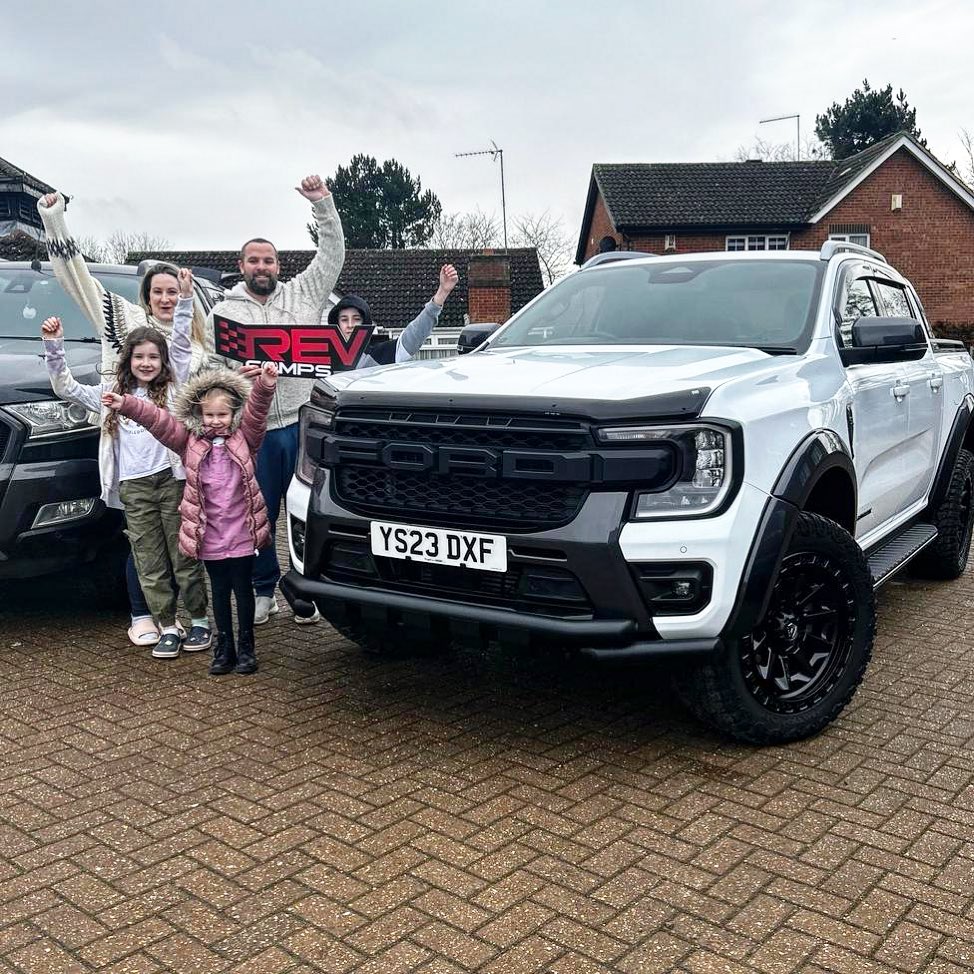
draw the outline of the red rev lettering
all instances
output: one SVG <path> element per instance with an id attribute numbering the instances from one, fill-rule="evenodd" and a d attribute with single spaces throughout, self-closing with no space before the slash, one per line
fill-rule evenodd
<path id="1" fill-rule="evenodd" d="M 291 341 L 288 330 L 280 328 L 270 327 L 265 328 L 255 327 L 241 328 L 243 343 L 243 354 L 246 359 L 259 359 L 280 362 L 291 346 Z"/>
<path id="2" fill-rule="evenodd" d="M 359 327 L 346 342 L 339 329 L 329 326 L 313 328 L 295 328 L 291 330 L 291 339 L 292 361 L 298 363 L 332 365 L 340 364 L 349 368 L 354 365 L 368 341 L 372 331 L 371 327 Z"/>

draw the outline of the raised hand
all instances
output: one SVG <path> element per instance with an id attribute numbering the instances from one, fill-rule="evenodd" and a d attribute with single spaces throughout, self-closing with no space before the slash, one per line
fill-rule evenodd
<path id="1" fill-rule="evenodd" d="M 442 307 L 449 295 L 456 286 L 458 282 L 458 273 L 453 264 L 448 264 L 441 267 L 439 275 L 439 285 L 436 293 L 433 298 L 434 302 Z"/>
<path id="2" fill-rule="evenodd" d="M 272 387 L 276 385 L 278 378 L 278 370 L 276 365 L 272 362 L 264 362 L 261 368 L 261 376 L 264 384 Z"/>
<path id="3" fill-rule="evenodd" d="M 123 404 L 123 398 L 120 394 L 109 392 L 104 392 L 101 398 L 102 404 L 106 407 L 115 411 L 120 410 Z"/>
<path id="4" fill-rule="evenodd" d="M 298 192 L 312 203 L 329 195 L 329 192 L 323 181 L 319 175 L 313 174 L 302 179 L 300 186 L 294 187 Z"/>
<path id="5" fill-rule="evenodd" d="M 180 268 L 178 271 L 179 292 L 181 297 L 193 297 L 193 284 L 194 278 L 191 270 L 187 268 Z"/>
<path id="6" fill-rule="evenodd" d="M 42 338 L 51 340 L 62 338 L 64 333 L 61 320 L 58 316 L 47 317 L 42 324 L 41 329 Z"/>
<path id="7" fill-rule="evenodd" d="M 58 195 L 57 193 L 51 193 L 43 196 L 40 201 L 42 207 L 49 208 L 55 205 L 57 201 Z"/>

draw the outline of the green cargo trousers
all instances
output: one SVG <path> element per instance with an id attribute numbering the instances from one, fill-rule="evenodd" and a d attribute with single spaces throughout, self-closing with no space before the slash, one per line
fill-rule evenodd
<path id="1" fill-rule="evenodd" d="M 150 611 L 160 625 L 166 627 L 175 625 L 177 597 L 170 580 L 175 579 L 185 607 L 191 618 L 206 617 L 207 601 L 203 566 L 199 561 L 186 557 L 178 548 L 180 521 L 179 507 L 185 482 L 175 478 L 169 468 L 148 476 L 120 482 L 119 493 L 125 512 L 128 535 L 138 576 Z"/>

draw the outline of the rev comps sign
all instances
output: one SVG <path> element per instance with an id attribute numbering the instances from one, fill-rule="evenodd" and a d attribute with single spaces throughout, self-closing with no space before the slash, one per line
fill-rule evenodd
<path id="1" fill-rule="evenodd" d="M 370 325 L 357 325 L 346 340 L 337 326 L 316 326 L 245 324 L 235 322 L 220 315 L 214 315 L 215 347 L 218 354 L 245 364 L 275 363 L 281 376 L 308 378 L 324 377 L 336 372 L 353 370 L 365 351 L 374 328 Z"/>

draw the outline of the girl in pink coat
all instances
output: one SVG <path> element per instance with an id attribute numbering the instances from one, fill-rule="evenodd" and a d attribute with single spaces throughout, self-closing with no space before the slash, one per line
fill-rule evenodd
<path id="1" fill-rule="evenodd" d="M 106 392 L 102 403 L 143 425 L 158 441 L 181 457 L 187 478 L 180 509 L 179 546 L 184 555 L 203 561 L 211 581 L 213 611 L 219 633 L 210 670 L 211 675 L 255 673 L 253 564 L 256 552 L 272 543 L 267 512 L 256 478 L 255 459 L 265 433 L 268 412 L 278 379 L 275 365 L 266 363 L 253 385 L 239 373 L 221 367 L 198 372 L 181 387 L 169 412 L 159 408 L 148 399 Z M 238 631 L 235 643 L 232 624 L 231 595 L 236 598 Z"/>

